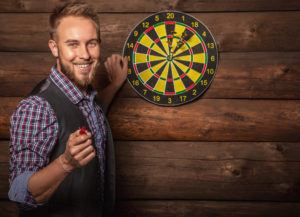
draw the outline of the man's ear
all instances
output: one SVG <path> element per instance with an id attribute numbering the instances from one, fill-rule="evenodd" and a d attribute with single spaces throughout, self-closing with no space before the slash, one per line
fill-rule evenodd
<path id="1" fill-rule="evenodd" d="M 58 57 L 58 48 L 56 42 L 54 40 L 50 39 L 48 42 L 48 45 L 54 57 Z"/>

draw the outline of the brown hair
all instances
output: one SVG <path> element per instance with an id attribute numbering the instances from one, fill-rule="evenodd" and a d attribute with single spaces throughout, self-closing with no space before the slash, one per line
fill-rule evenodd
<path id="1" fill-rule="evenodd" d="M 80 1 L 73 1 L 67 3 L 62 6 L 56 7 L 53 12 L 50 16 L 49 21 L 50 27 L 50 31 L 49 31 L 51 40 L 52 39 L 54 39 L 54 35 L 58 26 L 60 23 L 61 19 L 67 16 L 80 16 L 84 17 L 89 18 L 93 21 L 97 30 L 99 42 L 100 40 L 100 26 L 97 14 L 93 9 L 91 6 L 84 2 Z"/>

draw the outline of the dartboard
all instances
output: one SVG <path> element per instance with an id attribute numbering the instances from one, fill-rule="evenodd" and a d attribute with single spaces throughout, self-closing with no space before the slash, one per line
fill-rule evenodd
<path id="1" fill-rule="evenodd" d="M 218 53 L 216 43 L 211 33 L 204 24 L 192 16 L 182 12 L 174 11 L 165 11 L 151 15 L 140 22 L 130 33 L 124 45 L 123 56 L 128 58 L 128 71 L 127 80 L 138 94 L 145 99 L 157 105 L 170 106 L 180 105 L 191 101 L 202 95 L 211 83 L 215 75 L 218 61 Z"/>

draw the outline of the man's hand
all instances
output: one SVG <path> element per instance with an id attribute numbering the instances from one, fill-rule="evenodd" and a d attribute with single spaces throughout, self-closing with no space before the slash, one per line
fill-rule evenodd
<path id="1" fill-rule="evenodd" d="M 106 106 L 107 109 L 111 103 L 113 99 L 113 98 L 119 89 L 120 89 L 127 77 L 128 66 L 128 62 L 127 58 L 123 58 L 118 54 L 114 54 L 110 57 L 108 57 L 104 64 L 106 69 L 108 73 L 108 77 L 110 82 L 100 93 L 100 97 Z"/>
<path id="2" fill-rule="evenodd" d="M 90 162 L 96 155 L 95 150 L 92 144 L 92 136 L 90 132 L 86 131 L 86 133 L 84 134 L 80 134 L 80 130 L 77 130 L 69 136 L 64 154 L 61 156 L 64 169 L 71 171 L 75 169 L 75 168 L 79 168 L 84 166 Z"/>
<path id="3" fill-rule="evenodd" d="M 128 62 L 127 58 L 123 58 L 118 54 L 114 54 L 110 57 L 108 57 L 104 64 L 106 69 L 108 73 L 108 77 L 111 85 L 113 85 L 118 88 L 121 87 L 125 80 L 126 80 L 128 67 Z"/>

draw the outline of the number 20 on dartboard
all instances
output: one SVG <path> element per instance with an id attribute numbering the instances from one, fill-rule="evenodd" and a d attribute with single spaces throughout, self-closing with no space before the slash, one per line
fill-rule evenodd
<path id="1" fill-rule="evenodd" d="M 165 106 L 172 106 L 181 105 L 193 101 L 204 93 L 210 85 L 216 73 L 218 61 L 218 54 L 217 45 L 209 29 L 199 20 L 188 14 L 176 11 L 164 11 L 152 15 L 139 22 L 132 30 L 127 39 L 124 45 L 123 56 L 128 58 L 128 72 L 127 79 L 131 86 L 141 97 L 154 104 Z"/>

